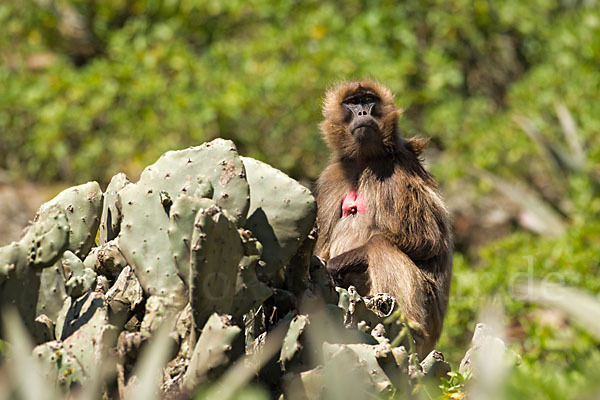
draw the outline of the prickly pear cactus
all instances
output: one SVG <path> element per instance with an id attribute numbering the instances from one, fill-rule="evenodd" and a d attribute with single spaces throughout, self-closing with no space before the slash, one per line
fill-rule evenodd
<path id="1" fill-rule="evenodd" d="M 120 231 L 118 239 L 120 249 L 140 280 L 145 292 L 162 298 L 162 303 L 176 310 L 182 309 L 186 302 L 188 289 L 185 284 L 195 287 L 190 279 L 190 268 L 199 268 L 198 258 L 191 257 L 194 245 L 199 251 L 198 240 L 205 241 L 203 237 L 195 239 L 191 235 L 198 200 L 211 196 L 216 205 L 226 210 L 233 224 L 243 224 L 249 204 L 248 195 L 248 186 L 243 165 L 232 142 L 218 139 L 210 143 L 184 150 L 167 152 L 155 163 L 145 169 L 137 183 L 125 185 L 118 193 L 122 216 Z M 209 299 L 210 295 L 195 292 L 190 294 L 193 298 Z M 225 276 L 235 275 L 237 271 L 232 266 Z M 204 285 L 208 278 L 204 276 L 198 277 L 192 273 Z M 210 311 L 204 311 L 203 315 L 208 316 Z M 208 238 L 210 244 L 214 239 Z M 235 285 L 235 279 L 230 285 Z"/>
<path id="2" fill-rule="evenodd" d="M 107 306 L 103 296 L 97 293 L 89 292 L 76 301 L 70 302 L 63 310 L 64 323 L 58 336 L 59 340 L 43 343 L 34 349 L 34 354 L 47 364 L 45 369 L 49 373 L 55 374 L 60 377 L 59 384 L 84 383 L 92 374 L 95 368 L 104 364 L 110 355 L 110 349 L 116 341 L 117 328 L 109 323 Z"/>
<path id="3" fill-rule="evenodd" d="M 65 251 L 59 261 L 61 265 L 65 280 L 64 284 L 69 295 L 73 297 L 78 297 L 92 289 L 93 289 L 96 283 L 97 274 L 93 269 L 89 268 L 73 253 L 69 251 Z"/>
<path id="4" fill-rule="evenodd" d="M 218 374 L 218 368 L 221 368 L 230 362 L 228 355 L 231 351 L 232 347 L 232 343 L 236 336 L 241 332 L 240 328 L 232 324 L 231 318 L 225 315 L 220 315 L 215 313 L 211 315 L 207 321 L 197 342 L 187 370 L 183 379 L 183 385 L 185 388 L 192 389 L 209 378 L 209 374 Z"/>
<path id="5" fill-rule="evenodd" d="M 36 312 L 36 316 L 44 314 L 52 321 L 56 322 L 56 317 L 63 305 L 65 298 L 68 296 L 66 287 L 64 283 L 66 279 L 62 263 L 62 260 L 58 260 L 53 266 L 44 269 L 39 273 L 40 284 L 40 288 L 37 300 Z"/>
<path id="6" fill-rule="evenodd" d="M 116 238 L 120 230 L 120 226 L 122 217 L 121 205 L 119 201 L 118 192 L 130 182 L 126 175 L 122 173 L 120 173 L 112 177 L 112 178 L 104 193 L 104 198 L 101 222 L 99 229 L 99 236 L 101 245 Z"/>
<path id="7" fill-rule="evenodd" d="M 32 352 L 40 362 L 43 375 L 52 381 L 60 397 L 69 397 L 72 387 L 103 389 L 87 398 L 119 398 L 135 388 L 156 385 L 157 377 L 139 385 L 135 381 L 144 377 L 144 368 L 134 366 L 153 342 L 166 344 L 159 352 L 169 359 L 160 379 L 162 394 L 169 398 L 190 398 L 200 386 L 208 398 L 230 398 L 238 386 L 254 377 L 274 394 L 294 398 L 345 397 L 408 394 L 424 379 L 440 379 L 449 371 L 441 353 L 433 353 L 420 362 L 409 324 L 395 300 L 388 294 L 363 297 L 353 288 L 333 288 L 323 261 L 312 255 L 316 237 L 314 226 L 317 206 L 309 190 L 281 172 L 259 161 L 239 156 L 233 142 L 220 139 L 199 146 L 167 153 L 144 170 L 135 184 L 123 174 L 115 175 L 103 194 L 95 182 L 67 189 L 42 207 L 20 240 L 0 249 L 0 304 L 15 306 L 37 345 Z M 170 330 L 167 340 L 160 342 L 156 337 Z M 232 375 L 236 375 L 232 385 L 225 383 Z M 339 381 L 341 370 L 349 380 Z"/>
<path id="8" fill-rule="evenodd" d="M 178 273 L 177 267 L 172 257 L 168 234 L 169 216 L 161 200 L 161 195 L 159 190 L 142 182 L 125 186 L 118 194 L 122 205 L 123 218 L 118 239 L 118 246 L 127 261 L 133 268 L 145 292 L 151 295 L 163 297 L 166 304 L 170 305 L 177 309 L 183 308 L 186 302 L 186 288 Z"/>
<path id="9" fill-rule="evenodd" d="M 173 258 L 180 276 L 189 287 L 190 271 L 190 260 L 192 244 L 192 235 L 194 231 L 195 220 L 198 212 L 201 208 L 205 209 L 214 205 L 213 201 L 207 198 L 200 198 L 189 195 L 182 191 L 173 202 L 170 211 L 170 218 L 168 232 L 169 241 Z"/>
<path id="10" fill-rule="evenodd" d="M 49 206 L 46 211 L 37 215 L 33 225 L 31 225 L 20 242 L 20 244 L 27 252 L 27 257 L 26 261 L 29 266 L 42 268 L 51 265 L 59 258 L 62 251 L 69 247 L 69 243 L 70 227 L 65 213 L 57 207 Z"/>
<path id="11" fill-rule="evenodd" d="M 217 139 L 199 146 L 177 151 L 170 151 L 161 156 L 157 162 L 147 167 L 141 174 L 140 182 L 159 191 L 165 191 L 173 199 L 183 190 L 193 197 L 207 197 L 212 194 L 212 198 L 218 206 L 228 211 L 231 217 L 237 226 L 242 226 L 245 221 L 249 205 L 249 190 L 244 167 L 233 142 L 221 139 Z M 206 180 L 210 182 L 212 190 L 208 188 Z"/>
<path id="12" fill-rule="evenodd" d="M 244 255 L 240 261 L 237 276 L 235 293 L 232 314 L 236 318 L 241 318 L 251 310 L 258 307 L 262 304 L 272 295 L 273 291 L 271 288 L 257 278 L 256 271 L 260 266 L 259 264 L 263 248 L 259 241 L 253 237 L 251 232 L 243 230 L 239 233 L 244 247 Z"/>
<path id="13" fill-rule="evenodd" d="M 9 273 L 21 273 L 18 271 L 31 267 L 43 268 L 53 264 L 58 259 L 69 243 L 69 225 L 64 212 L 55 206 L 53 207 L 48 207 L 43 215 L 39 213 L 34 219 L 32 224 L 28 226 L 21 240 L 0 248 L 0 270 L 5 273 L 2 275 L 3 279 L 7 277 Z"/>
<path id="14" fill-rule="evenodd" d="M 7 278 L 10 273 L 23 273 L 26 268 L 43 268 L 52 265 L 60 256 L 67 247 L 69 243 L 69 227 L 67 219 L 64 212 L 54 205 L 53 207 L 47 207 L 44 214 L 38 213 L 34 219 L 33 223 L 27 228 L 21 240 L 0 248 L 0 265 L 1 269 L 4 273 L 3 278 Z"/>
<path id="15" fill-rule="evenodd" d="M 285 337 L 281 348 L 279 360 L 284 371 L 285 369 L 285 365 L 289 362 L 301 351 L 302 347 L 299 339 L 301 334 L 303 333 L 309 321 L 308 315 L 297 315 L 291 322 L 287 333 Z"/>
<path id="16" fill-rule="evenodd" d="M 89 252 L 94 241 L 99 223 L 102 204 L 102 193 L 97 182 L 90 182 L 63 191 L 52 200 L 42 205 L 20 241 L 11 244 L 0 249 L 0 303 L 4 305 L 13 305 L 18 309 L 26 326 L 36 341 L 41 342 L 46 336 L 44 332 L 46 328 L 36 321 L 36 317 L 43 314 L 52 319 L 66 297 L 64 282 L 65 276 L 61 265 L 55 265 L 66 250 L 83 257 Z M 47 271 L 42 268 L 54 267 Z"/>
<path id="17" fill-rule="evenodd" d="M 313 227 L 316 215 L 316 204 L 314 198 L 308 189 L 278 170 L 262 162 L 246 157 L 242 157 L 250 187 L 250 206 L 245 228 L 251 230 L 256 238 L 263 244 L 264 248 L 262 258 L 266 265 L 261 271 L 269 277 L 274 277 L 299 249 Z"/>
<path id="18" fill-rule="evenodd" d="M 218 311 L 230 314 L 233 310 L 234 298 L 239 264 L 244 254 L 244 250 L 240 236 L 233 221 L 229 219 L 221 208 L 214 204 L 207 208 L 201 208 L 197 214 L 192 235 L 192 241 L 189 282 L 190 303 L 192 307 L 197 325 L 202 326 L 211 313 Z"/>
<path id="19" fill-rule="evenodd" d="M 44 218 L 52 209 L 56 207 L 64 212 L 69 226 L 69 246 L 66 248 L 82 259 L 87 255 L 94 243 L 99 226 L 102 209 L 103 199 L 103 194 L 99 185 L 97 182 L 88 182 L 88 183 L 67 189 L 62 192 L 52 200 L 42 206 L 38 212 L 39 218 Z"/>

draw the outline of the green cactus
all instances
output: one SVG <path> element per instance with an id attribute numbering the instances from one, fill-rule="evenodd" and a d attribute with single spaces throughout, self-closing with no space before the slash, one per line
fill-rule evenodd
<path id="1" fill-rule="evenodd" d="M 63 305 L 64 301 L 68 295 L 65 283 L 65 275 L 62 263 L 62 258 L 52 266 L 44 269 L 39 273 L 40 285 L 39 293 L 37 299 L 36 316 L 43 314 L 47 316 L 51 321 L 55 322 L 57 316 Z"/>
<path id="2" fill-rule="evenodd" d="M 13 243 L 0 249 L 0 282 L 7 278 L 13 269 L 23 269 L 17 274 L 23 274 L 28 266 L 42 268 L 53 265 L 67 248 L 80 257 L 86 256 L 93 244 L 98 227 L 100 211 L 102 204 L 102 193 L 97 182 L 90 182 L 86 184 L 66 189 L 53 199 L 40 207 L 32 223 L 26 230 L 21 240 Z"/>
<path id="3" fill-rule="evenodd" d="M 11 242 L 13 243 L 0 248 L 0 284 L 4 283 L 14 271 L 17 268 L 24 269 L 27 264 L 27 257 L 25 247 L 19 244 L 19 242 Z M 64 243 L 66 246 L 66 236 L 65 234 Z"/>
<path id="4" fill-rule="evenodd" d="M 323 343 L 323 351 L 327 370 L 331 373 L 337 368 L 341 367 L 349 371 L 353 378 L 362 382 L 363 387 L 370 388 L 376 392 L 380 392 L 393 389 L 392 383 L 378 362 L 378 358 L 391 357 L 391 351 L 380 345 L 356 344 L 337 344 Z"/>
<path id="5" fill-rule="evenodd" d="M 178 310 L 174 310 L 172 305 L 167 298 L 160 296 L 151 296 L 146 299 L 144 318 L 141 322 L 140 332 L 144 337 L 148 337 L 171 318 Z"/>
<path id="6" fill-rule="evenodd" d="M 112 282 L 118 277 L 122 269 L 127 265 L 127 261 L 119 249 L 117 239 L 112 240 L 92 249 L 83 262 L 85 267 L 95 272 L 99 275 L 102 275 L 109 278 Z"/>
<path id="7" fill-rule="evenodd" d="M 21 240 L 0 249 L 0 304 L 15 304 L 37 343 L 34 353 L 42 362 L 45 371 L 69 396 L 68 387 L 87 383 L 95 368 L 107 362 L 118 369 L 118 382 L 105 385 L 122 391 L 134 381 L 131 368 L 146 341 L 152 342 L 161 325 L 177 345 L 163 374 L 162 390 L 187 395 L 198 385 L 219 376 L 232 359 L 240 355 L 245 340 L 246 357 L 234 369 L 250 380 L 262 365 L 256 379 L 276 392 L 282 390 L 282 375 L 290 397 L 340 397 L 408 393 L 425 378 L 445 376 L 448 367 L 440 354 L 434 352 L 419 364 L 408 322 L 391 295 L 360 296 L 353 287 L 334 290 L 323 261 L 312 255 L 315 239 L 313 229 L 316 209 L 314 199 L 308 190 L 284 174 L 254 159 L 239 157 L 231 141 L 217 140 L 197 147 L 169 152 L 145 169 L 137 183 L 131 183 L 124 174 L 115 175 L 103 196 L 94 182 L 65 190 L 41 209 Z M 119 361 L 108 357 L 118 338 Z M 92 247 L 100 223 L 100 246 Z M 341 369 L 345 372 L 343 382 L 336 383 Z"/>
<path id="8" fill-rule="evenodd" d="M 285 267 L 285 286 L 293 292 L 296 296 L 300 296 L 311 286 L 310 273 L 310 266 L 311 266 L 313 250 L 316 243 L 316 238 L 312 235 L 308 235 L 304 240 L 302 244 Z"/>
<path id="9" fill-rule="evenodd" d="M 117 317 L 113 320 L 118 320 L 118 323 L 114 323 L 118 326 L 125 322 L 127 316 L 136 306 L 142 303 L 143 299 L 143 291 L 139 282 L 130 267 L 126 266 L 121 272 L 114 285 L 109 289 L 105 295 L 105 299 L 110 309 Z"/>
<path id="10" fill-rule="evenodd" d="M 44 272 L 43 268 L 54 265 L 68 245 L 69 227 L 65 213 L 56 206 L 47 206 L 44 213 L 38 213 L 33 222 L 27 229 L 22 239 L 0 249 L 0 265 L 4 273 L 1 277 L 0 303 L 4 306 L 12 305 L 16 307 L 28 331 L 33 335 L 36 342 L 41 343 L 46 336 L 43 329 L 35 322 L 35 318 L 44 311 L 52 314 L 56 307 L 48 304 L 48 310 L 44 310 L 46 297 L 40 300 L 40 292 L 50 294 L 56 289 L 58 298 L 62 297 L 61 291 L 54 286 L 54 272 Z"/>
<path id="11" fill-rule="evenodd" d="M 221 139 L 216 139 L 211 142 L 199 146 L 177 151 L 170 151 L 164 154 L 153 164 L 145 168 L 141 175 L 139 182 L 143 183 L 159 192 L 165 190 L 173 200 L 182 191 L 194 197 L 207 197 L 212 194 L 212 198 L 218 206 L 226 210 L 238 226 L 243 226 L 249 206 L 249 191 L 244 167 L 233 142 Z M 209 187 L 207 180 L 211 183 Z"/>
<path id="12" fill-rule="evenodd" d="M 215 375 L 230 362 L 229 355 L 231 351 L 233 341 L 241 331 L 240 328 L 232 324 L 230 316 L 214 313 L 208 319 L 197 342 L 187 370 L 183 379 L 183 385 L 186 389 L 190 390 L 199 384 L 207 380 L 211 375 Z"/>
<path id="13" fill-rule="evenodd" d="M 0 248 L 0 265 L 4 273 L 1 278 L 6 279 L 14 269 L 25 270 L 28 266 L 33 267 L 42 268 L 53 265 L 67 247 L 69 242 L 69 225 L 65 214 L 58 206 L 48 206 L 43 214 L 38 212 L 31 225 L 28 226 L 21 240 Z"/>
<path id="14" fill-rule="evenodd" d="M 227 210 L 230 218 L 240 224 L 244 222 L 248 206 L 248 188 L 242 163 L 232 142 L 221 140 L 216 140 L 201 146 L 179 151 L 166 152 L 155 164 L 148 167 L 142 172 L 139 183 L 126 185 L 119 193 L 123 217 L 118 240 L 118 245 L 128 262 L 133 268 L 145 291 L 151 295 L 165 297 L 164 304 L 180 310 L 186 303 L 186 288 L 180 276 L 197 275 L 189 272 L 189 268 L 185 261 L 186 256 L 185 239 L 189 234 L 189 227 L 179 226 L 192 219 L 189 214 L 181 222 L 177 217 L 185 200 L 178 201 L 175 210 L 177 214 L 169 221 L 169 214 L 179 193 L 183 193 L 195 198 L 212 195 L 215 203 Z M 185 212 L 192 214 L 193 206 Z M 208 316 L 213 311 L 207 310 L 204 315 Z M 199 277 L 204 282 L 211 278 Z M 171 242 L 173 244 L 176 260 L 172 251 Z M 189 265 L 194 266 L 193 256 Z M 169 237 L 169 227 L 173 228 Z M 228 296 L 232 297 L 233 291 Z M 198 301 L 197 295 L 194 301 Z"/>
<path id="15" fill-rule="evenodd" d="M 357 327 L 361 330 L 366 332 L 374 328 L 379 324 L 385 324 L 389 331 L 388 333 L 395 336 L 404 327 L 397 324 L 387 322 L 387 318 L 398 308 L 395 300 L 391 295 L 384 293 L 364 297 L 360 296 L 354 287 L 350 286 L 348 289 L 340 288 L 336 288 L 339 294 L 339 299 L 338 306 L 345 311 L 345 317 L 344 322 L 347 327 Z"/>
<path id="16" fill-rule="evenodd" d="M 190 269 L 190 261 L 192 237 L 196 215 L 201 208 L 208 208 L 216 203 L 207 198 L 201 198 L 189 195 L 185 192 L 181 192 L 174 201 L 170 209 L 168 235 L 173 259 L 175 263 L 180 276 L 189 287 Z"/>
<path id="17" fill-rule="evenodd" d="M 94 243 L 100 222 L 103 202 L 103 194 L 97 182 L 88 182 L 88 183 L 66 189 L 49 202 L 44 204 L 38 212 L 38 216 L 42 218 L 55 207 L 57 207 L 64 212 L 68 222 L 69 228 L 69 244 L 67 249 L 71 251 L 77 256 L 82 259 L 87 255 Z"/>
<path id="18" fill-rule="evenodd" d="M 339 301 L 339 296 L 326 269 L 326 263 L 318 257 L 313 255 L 310 261 L 309 271 L 310 281 L 310 289 L 312 293 L 322 299 L 325 303 L 332 304 L 337 304 Z"/>
<path id="19" fill-rule="evenodd" d="M 199 210 L 194 223 L 194 228 L 192 236 L 192 251 L 191 256 L 189 284 L 190 302 L 194 311 L 196 326 L 202 326 L 211 313 L 217 311 L 230 314 L 233 309 L 233 303 L 238 272 L 238 266 L 244 254 L 244 250 L 238 230 L 234 224 L 216 204 Z"/>
<path id="20" fill-rule="evenodd" d="M 435 379 L 433 380 L 439 381 L 440 378 L 447 378 L 447 373 L 451 371 L 451 367 L 445 360 L 443 354 L 435 350 L 430 352 L 420 364 L 420 366 L 425 377 Z"/>
<path id="21" fill-rule="evenodd" d="M 157 189 L 140 183 L 126 185 L 118 194 L 122 205 L 123 218 L 117 244 L 128 263 L 134 270 L 145 292 L 150 295 L 164 297 L 166 304 L 176 309 L 182 309 L 186 302 L 186 289 L 179 275 L 171 253 L 168 234 L 169 218 L 162 205 L 160 197 L 160 193 Z"/>
<path id="22" fill-rule="evenodd" d="M 112 178 L 104 193 L 104 199 L 102 215 L 99 230 L 99 240 L 101 245 L 106 243 L 116 238 L 120 230 L 120 226 L 122 218 L 121 205 L 119 202 L 118 192 L 130 182 L 126 175 L 122 173 L 120 173 L 112 177 Z"/>
<path id="23" fill-rule="evenodd" d="M 58 312 L 55 323 L 55 328 L 54 326 L 55 331 L 53 336 L 58 340 L 62 338 L 63 332 L 65 329 L 65 324 L 67 320 L 67 316 L 72 306 L 74 301 L 71 297 L 67 296 L 64 301 L 63 305 L 60 311 Z"/>
<path id="24" fill-rule="evenodd" d="M 347 345 L 331 344 L 326 343 L 323 347 L 324 357 L 324 380 L 326 397 L 337 398 L 358 398 L 356 393 L 360 393 L 364 397 L 374 397 L 379 391 L 377 385 L 382 380 L 378 379 L 374 380 L 369 367 L 375 367 L 374 374 L 377 379 L 382 375 L 380 369 L 373 360 L 375 358 L 373 354 L 366 351 L 367 354 L 359 356 L 354 350 Z M 345 371 L 341 375 L 339 371 Z"/>
<path id="25" fill-rule="evenodd" d="M 262 252 L 262 245 L 255 238 L 251 236 L 251 232 L 246 230 L 241 230 L 240 234 L 244 249 L 244 255 L 240 261 L 238 273 L 236 281 L 236 286 L 232 314 L 237 320 L 253 308 L 260 306 L 264 301 L 272 295 L 273 291 L 266 285 L 257 278 L 256 269 L 259 263 Z"/>
<path id="26" fill-rule="evenodd" d="M 2 280 L 7 279 L 10 273 L 15 269 L 19 269 L 23 270 L 30 266 L 40 268 L 48 267 L 56 262 L 69 243 L 69 226 L 64 212 L 55 206 L 48 206 L 44 214 L 38 213 L 31 224 L 27 227 L 23 236 L 19 241 L 0 248 L 0 266 L 3 273 Z"/>
<path id="27" fill-rule="evenodd" d="M 80 383 L 84 381 L 85 374 L 80 364 L 76 358 L 64 348 L 63 342 L 54 340 L 44 343 L 38 346 L 33 349 L 33 354 L 41 363 L 43 373 L 48 380 L 57 383 L 63 392 L 70 388 L 73 383 Z"/>
<path id="28" fill-rule="evenodd" d="M 97 366 L 104 365 L 109 356 L 111 348 L 115 346 L 118 333 L 117 328 L 109 323 L 106 304 L 101 294 L 90 292 L 74 301 L 67 297 L 56 327 L 57 335 L 61 340 L 45 343 L 35 348 L 33 354 L 46 363 L 46 371 L 55 370 L 60 383 L 69 385 L 74 382 L 85 383 Z"/>
<path id="29" fill-rule="evenodd" d="M 43 213 L 38 211 L 33 223 L 28 229 L 19 243 L 27 250 L 27 262 L 30 266 L 42 268 L 54 264 L 65 249 L 70 247 L 69 245 L 65 246 L 69 241 L 71 227 L 70 226 L 65 212 L 54 206 L 46 207 Z M 67 234 L 67 239 L 65 242 L 65 234 Z"/>
<path id="30" fill-rule="evenodd" d="M 66 280 L 65 285 L 68 294 L 73 297 L 78 297 L 95 287 L 97 275 L 93 269 L 86 267 L 82 261 L 70 251 L 65 251 L 60 261 L 64 275 Z"/>
<path id="31" fill-rule="evenodd" d="M 262 258 L 267 266 L 259 271 L 269 279 L 281 279 L 282 268 L 298 250 L 313 227 L 316 216 L 316 203 L 310 191 L 280 171 L 262 162 L 246 157 L 242 157 L 250 187 L 250 207 L 245 228 L 251 230 L 256 238 L 261 242 L 264 248 Z"/>
<path id="32" fill-rule="evenodd" d="M 286 363 L 290 362 L 294 357 L 302 348 L 301 344 L 299 340 L 302 333 L 309 322 L 309 319 L 307 315 L 297 315 L 292 320 L 289 327 L 281 348 L 279 360 L 282 370 L 285 371 Z"/>

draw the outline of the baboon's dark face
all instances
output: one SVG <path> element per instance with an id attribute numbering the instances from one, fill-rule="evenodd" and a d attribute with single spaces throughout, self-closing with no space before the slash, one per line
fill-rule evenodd
<path id="1" fill-rule="evenodd" d="M 345 120 L 350 134 L 359 145 L 371 142 L 380 142 L 380 136 L 379 117 L 377 107 L 381 99 L 370 91 L 358 91 L 348 96 L 343 100 L 342 105 L 344 110 Z"/>
<path id="2" fill-rule="evenodd" d="M 334 152 L 337 158 L 346 159 L 356 159 L 364 161 L 380 156 L 387 149 L 394 148 L 396 139 L 396 127 L 401 111 L 394 106 L 392 93 L 385 87 L 374 81 L 359 81 L 340 84 L 329 91 L 325 97 L 323 112 L 325 119 L 320 126 L 327 144 Z"/>

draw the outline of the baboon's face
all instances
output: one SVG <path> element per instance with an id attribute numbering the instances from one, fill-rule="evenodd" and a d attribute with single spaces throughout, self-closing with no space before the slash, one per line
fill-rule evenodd
<path id="1" fill-rule="evenodd" d="M 325 118 L 321 126 L 326 141 L 340 158 L 351 158 L 368 159 L 379 155 L 386 149 L 394 146 L 397 120 L 401 112 L 394 106 L 392 93 L 388 89 L 373 81 L 361 81 L 341 84 L 328 92 L 326 96 L 323 111 Z"/>
<path id="2" fill-rule="evenodd" d="M 341 106 L 343 110 L 347 127 L 347 132 L 355 141 L 359 145 L 371 142 L 380 141 L 380 129 L 379 122 L 380 116 L 378 106 L 381 100 L 377 95 L 368 90 L 359 89 L 355 92 L 349 94 L 342 102 Z"/>

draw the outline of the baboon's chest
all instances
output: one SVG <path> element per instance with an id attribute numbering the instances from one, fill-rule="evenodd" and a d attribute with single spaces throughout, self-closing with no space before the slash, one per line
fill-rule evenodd
<path id="1" fill-rule="evenodd" d="M 372 217 L 367 211 L 367 204 L 366 200 L 359 191 L 352 189 L 343 198 L 341 206 L 342 212 L 342 216 L 336 223 L 331 235 L 331 246 L 329 255 L 331 258 L 362 245 L 367 242 L 371 235 Z"/>
<path id="2" fill-rule="evenodd" d="M 366 211 L 366 204 L 364 199 L 362 195 L 355 190 L 352 190 L 344 196 L 342 203 L 342 216 L 345 217 L 352 215 L 359 214 L 364 214 Z"/>

